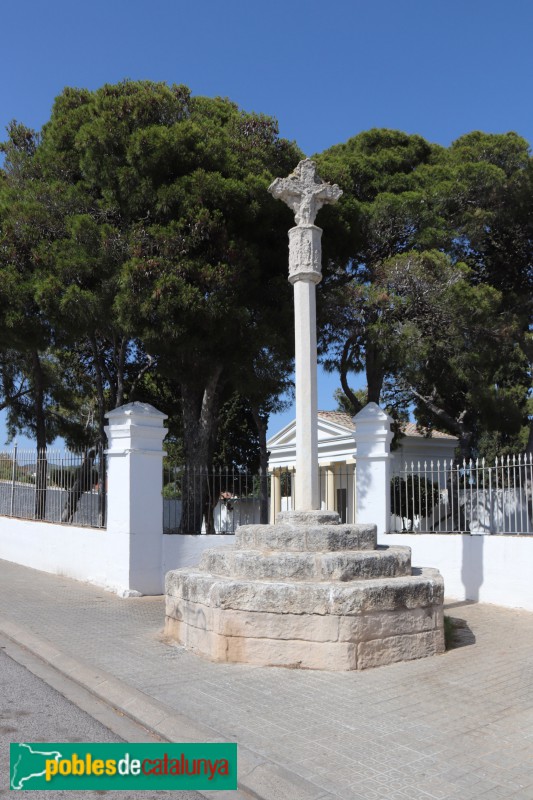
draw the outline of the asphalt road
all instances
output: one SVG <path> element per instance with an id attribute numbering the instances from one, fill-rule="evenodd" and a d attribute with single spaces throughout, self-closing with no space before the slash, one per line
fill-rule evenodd
<path id="1" fill-rule="evenodd" d="M 109 708 L 101 709 L 102 703 L 88 697 L 85 705 L 94 703 L 95 711 L 98 715 L 104 715 L 116 729 L 124 731 L 126 738 L 122 738 L 92 717 L 8 655 L 0 641 L 0 797 L 16 797 L 9 789 L 9 742 L 85 742 L 160 741 L 147 731 L 124 719 Z M 111 800 L 127 800 L 137 798 L 144 800 L 156 800 L 163 795 L 177 796 L 181 800 L 203 800 L 203 796 L 193 791 L 167 792 L 133 791 L 80 791 L 43 791 L 35 790 L 30 793 L 31 800 L 48 800 L 60 796 L 73 800 L 94 800 L 108 794 Z M 81 691 L 75 688 L 70 691 Z"/>

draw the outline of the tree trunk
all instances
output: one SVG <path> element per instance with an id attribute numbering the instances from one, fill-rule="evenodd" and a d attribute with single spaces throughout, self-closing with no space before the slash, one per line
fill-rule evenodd
<path id="1" fill-rule="evenodd" d="M 105 416 L 106 410 L 101 358 L 96 337 L 94 335 L 91 340 L 91 345 L 93 352 L 95 371 L 95 379 L 97 395 L 98 415 L 98 452 L 99 456 L 98 463 L 99 469 L 98 484 L 99 488 L 98 495 L 98 523 L 100 527 L 104 527 L 106 522 L 107 477 L 107 472 L 106 468 L 107 464 L 104 452 L 107 445 L 107 438 L 105 432 Z"/>
<path id="2" fill-rule="evenodd" d="M 436 403 L 434 393 L 430 396 L 425 396 L 420 393 L 413 387 L 409 387 L 409 390 L 417 400 L 421 402 L 425 407 L 442 426 L 449 432 L 457 436 L 459 440 L 460 457 L 466 460 L 470 459 L 472 454 L 471 452 L 473 433 L 464 422 L 464 418 L 467 412 L 463 411 L 457 418 L 453 417 Z"/>
<path id="3" fill-rule="evenodd" d="M 212 497 L 208 477 L 208 471 L 212 465 L 212 456 L 216 432 L 220 377 L 222 372 L 222 364 L 211 373 L 203 389 L 185 383 L 181 385 L 182 398 L 183 436 L 185 463 L 185 470 L 182 481 L 182 510 L 179 530 L 180 534 L 200 534 L 204 517 L 206 525 L 206 533 L 214 533 L 213 509 L 219 499 Z"/>
<path id="4" fill-rule="evenodd" d="M 102 370 L 101 357 L 96 336 L 91 337 L 91 346 L 93 354 L 95 373 L 95 380 L 98 411 L 98 434 L 99 442 L 104 448 L 106 444 L 105 425 L 105 417 L 106 409 L 104 389 L 104 382 Z"/>
<path id="5" fill-rule="evenodd" d="M 459 441 L 458 445 L 461 459 L 468 461 L 472 456 L 472 431 L 467 430 L 463 427 L 459 435 Z"/>
<path id="6" fill-rule="evenodd" d="M 350 370 L 350 354 L 352 343 L 349 339 L 344 345 L 341 357 L 339 372 L 340 376 L 341 385 L 344 393 L 352 405 L 355 414 L 362 410 L 364 406 L 359 400 L 351 389 L 348 383 L 348 373 Z"/>
<path id="7" fill-rule="evenodd" d="M 381 392 L 382 390 L 385 372 L 382 359 L 382 353 L 378 343 L 369 337 L 366 342 L 365 349 L 365 361 L 367 384 L 367 403 L 373 402 L 379 405 Z"/>
<path id="8" fill-rule="evenodd" d="M 118 350 L 116 384 L 117 382 L 116 396 L 115 403 L 117 408 L 124 404 L 124 394 L 125 390 L 124 381 L 124 374 L 128 340 L 125 336 L 120 338 L 120 345 Z"/>
<path id="9" fill-rule="evenodd" d="M 528 441 L 527 443 L 525 452 L 528 454 L 533 454 L 533 420 L 530 424 L 529 430 Z"/>
<path id="10" fill-rule="evenodd" d="M 269 454 L 267 448 L 267 440 L 266 436 L 268 421 L 268 415 L 261 413 L 258 406 L 253 403 L 251 405 L 252 413 L 258 434 L 259 444 L 259 458 L 260 462 L 259 479 L 260 522 L 260 524 L 268 524 L 269 507 L 268 500 L 268 464 Z"/>
<path id="11" fill-rule="evenodd" d="M 47 447 L 46 424 L 44 407 L 45 389 L 44 373 L 38 352 L 34 351 L 32 356 L 34 391 L 34 407 L 37 453 L 34 515 L 36 519 L 46 519 L 47 486 Z"/>
<path id="12" fill-rule="evenodd" d="M 96 453 L 94 449 L 84 455 L 82 463 L 77 470 L 72 485 L 68 488 L 67 499 L 62 515 L 61 521 L 71 523 L 77 510 L 79 502 L 84 492 L 90 491 L 94 483 L 94 474 L 93 470 Z"/>

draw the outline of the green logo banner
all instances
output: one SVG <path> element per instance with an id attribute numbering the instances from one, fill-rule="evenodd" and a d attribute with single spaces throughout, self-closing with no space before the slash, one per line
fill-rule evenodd
<path id="1" fill-rule="evenodd" d="M 237 790 L 237 744 L 231 743 L 106 744 L 46 743 L 10 743 L 10 789 L 15 790 L 163 790 Z"/>

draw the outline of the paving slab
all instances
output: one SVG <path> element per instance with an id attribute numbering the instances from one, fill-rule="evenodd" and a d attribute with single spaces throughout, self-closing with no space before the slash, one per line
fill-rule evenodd
<path id="1" fill-rule="evenodd" d="M 239 742 L 240 792 L 266 800 L 312 800 L 393 798 L 466 800 L 470 798 L 533 799 L 533 613 L 473 603 L 448 603 L 445 613 L 462 621 L 458 647 L 441 656 L 354 673 L 328 672 L 209 663 L 163 638 L 164 599 L 149 597 L 121 599 L 96 587 L 0 561 L 0 632 L 152 731 L 169 740 L 223 740 Z"/>

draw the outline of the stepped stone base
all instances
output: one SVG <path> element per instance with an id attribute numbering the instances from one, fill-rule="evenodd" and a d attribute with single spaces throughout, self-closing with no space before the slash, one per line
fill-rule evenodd
<path id="1" fill-rule="evenodd" d="M 443 581 L 437 569 L 411 570 L 410 547 L 376 547 L 376 526 L 338 524 L 338 516 L 329 512 L 286 512 L 278 516 L 278 525 L 245 525 L 237 530 L 235 545 L 205 551 L 199 567 L 173 570 L 166 577 L 166 634 L 192 651 L 216 661 L 343 671 L 366 668 L 443 653 Z"/>

